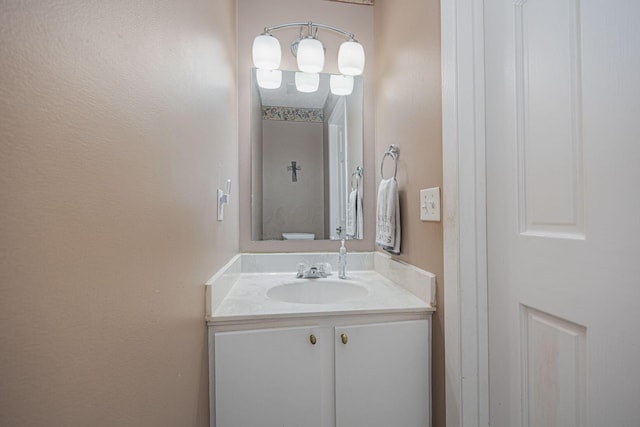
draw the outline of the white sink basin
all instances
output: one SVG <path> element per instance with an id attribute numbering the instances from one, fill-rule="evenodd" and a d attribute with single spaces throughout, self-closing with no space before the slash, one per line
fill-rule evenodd
<path id="1" fill-rule="evenodd" d="M 350 301 L 359 299 L 365 297 L 368 293 L 368 289 L 353 281 L 347 280 L 322 278 L 320 279 L 300 279 L 292 282 L 279 285 L 272 288 L 267 291 L 267 297 L 278 301 L 295 303 L 310 304 L 330 304 Z"/>

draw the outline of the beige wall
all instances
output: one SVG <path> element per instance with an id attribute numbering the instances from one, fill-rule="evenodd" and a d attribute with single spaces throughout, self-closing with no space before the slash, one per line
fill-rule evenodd
<path id="1" fill-rule="evenodd" d="M 137 0 L 0 1 L 0 426 L 208 426 L 207 369 L 203 282 L 238 251 L 235 1 L 231 0 Z M 223 223 L 217 223 L 214 190 L 228 178 L 233 178 L 232 198 Z"/>
<path id="2" fill-rule="evenodd" d="M 255 36 L 263 32 L 264 27 L 285 23 L 311 20 L 315 22 L 332 25 L 354 33 L 365 49 L 367 63 L 363 77 L 364 85 L 364 139 L 365 155 L 364 166 L 365 170 L 364 211 L 372 213 L 365 216 L 365 239 L 361 241 L 351 241 L 347 243 L 348 249 L 369 251 L 374 249 L 373 241 L 375 229 L 373 211 L 375 198 L 374 153 L 373 86 L 374 46 L 373 29 L 373 7 L 360 5 L 318 0 L 237 0 L 238 10 L 238 69 L 239 119 L 239 154 L 241 170 L 251 170 L 250 119 L 250 70 L 253 66 L 251 55 L 252 42 Z M 251 213 L 251 177 L 247 174 L 240 174 L 240 250 L 244 252 L 280 252 L 338 250 L 339 244 L 333 241 L 296 242 L 290 241 L 251 241 L 250 223 Z M 336 33 L 320 30 L 318 34 L 326 48 L 325 73 L 337 73 L 337 56 L 339 45 L 346 39 Z M 297 37 L 299 31 L 296 27 L 273 32 L 282 45 L 283 57 L 281 68 L 288 70 L 297 70 L 295 59 L 288 49 L 290 42 Z"/>
<path id="3" fill-rule="evenodd" d="M 443 251 L 441 222 L 421 222 L 419 216 L 419 189 L 442 186 L 441 110 L 440 39 L 440 12 L 438 0 L 376 0 L 374 10 L 375 15 L 376 59 L 375 68 L 376 164 L 380 162 L 383 152 L 393 143 L 400 145 L 398 176 L 400 188 L 402 228 L 402 245 L 399 259 L 436 274 L 438 302 L 433 325 L 433 427 L 443 427 L 445 423 L 444 389 L 443 286 Z"/>

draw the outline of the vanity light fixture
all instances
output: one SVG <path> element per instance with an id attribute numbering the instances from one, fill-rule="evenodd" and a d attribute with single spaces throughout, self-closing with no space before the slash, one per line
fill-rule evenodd
<path id="1" fill-rule="evenodd" d="M 266 89 L 276 89 L 281 86 L 282 78 L 282 71 L 277 69 L 270 70 L 257 68 L 256 71 L 256 78 L 259 86 Z"/>
<path id="2" fill-rule="evenodd" d="M 317 73 L 321 72 L 324 66 L 324 46 L 319 40 L 311 37 L 307 37 L 299 41 L 297 52 L 297 63 L 300 71 L 308 73 Z"/>
<path id="3" fill-rule="evenodd" d="M 253 61 L 257 69 L 272 70 L 280 68 L 281 56 L 281 49 L 279 41 L 268 33 L 256 37 L 253 42 L 252 53 Z"/>
<path id="4" fill-rule="evenodd" d="M 318 73 L 323 70 L 325 59 L 325 50 L 323 44 L 317 37 L 318 28 L 330 30 L 346 36 L 348 40 L 341 44 L 338 54 L 338 68 L 341 74 L 348 76 L 355 76 L 360 75 L 364 72 L 365 58 L 364 48 L 355 38 L 354 34 L 332 26 L 309 21 L 287 23 L 264 28 L 264 33 L 254 39 L 252 50 L 253 61 L 256 68 L 266 70 L 275 70 L 280 67 L 281 57 L 280 42 L 270 33 L 284 28 L 295 27 L 300 27 L 300 36 L 291 43 L 291 52 L 296 57 L 299 70 L 306 73 Z M 307 32 L 306 36 L 302 35 L 306 26 Z M 261 84 L 259 79 L 258 84 L 264 88 L 268 88 Z"/>
<path id="5" fill-rule="evenodd" d="M 330 89 L 333 95 L 344 96 L 349 95 L 352 93 L 354 85 L 354 77 L 350 75 L 330 75 Z"/>
<path id="6" fill-rule="evenodd" d="M 341 44 L 338 55 L 338 65 L 340 73 L 351 76 L 361 75 L 364 69 L 365 57 L 363 46 L 352 39 Z"/>
<path id="7" fill-rule="evenodd" d="M 296 88 L 299 92 L 308 93 L 312 93 L 317 91 L 319 87 L 319 73 L 297 72 L 295 74 L 295 84 Z"/>

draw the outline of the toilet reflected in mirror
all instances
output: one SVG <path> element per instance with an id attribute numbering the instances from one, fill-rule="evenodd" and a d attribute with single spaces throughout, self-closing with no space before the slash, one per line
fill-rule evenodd
<path id="1" fill-rule="evenodd" d="M 283 240 L 314 240 L 315 238 L 315 234 L 313 233 L 289 233 L 283 232 L 282 235 Z"/>

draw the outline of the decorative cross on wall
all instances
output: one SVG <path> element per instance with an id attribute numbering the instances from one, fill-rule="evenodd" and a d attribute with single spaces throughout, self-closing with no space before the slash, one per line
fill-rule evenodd
<path id="1" fill-rule="evenodd" d="M 296 166 L 297 161 L 292 161 L 290 166 L 287 166 L 287 170 L 292 172 L 292 182 L 297 182 L 297 171 L 302 169 L 298 166 Z"/>

